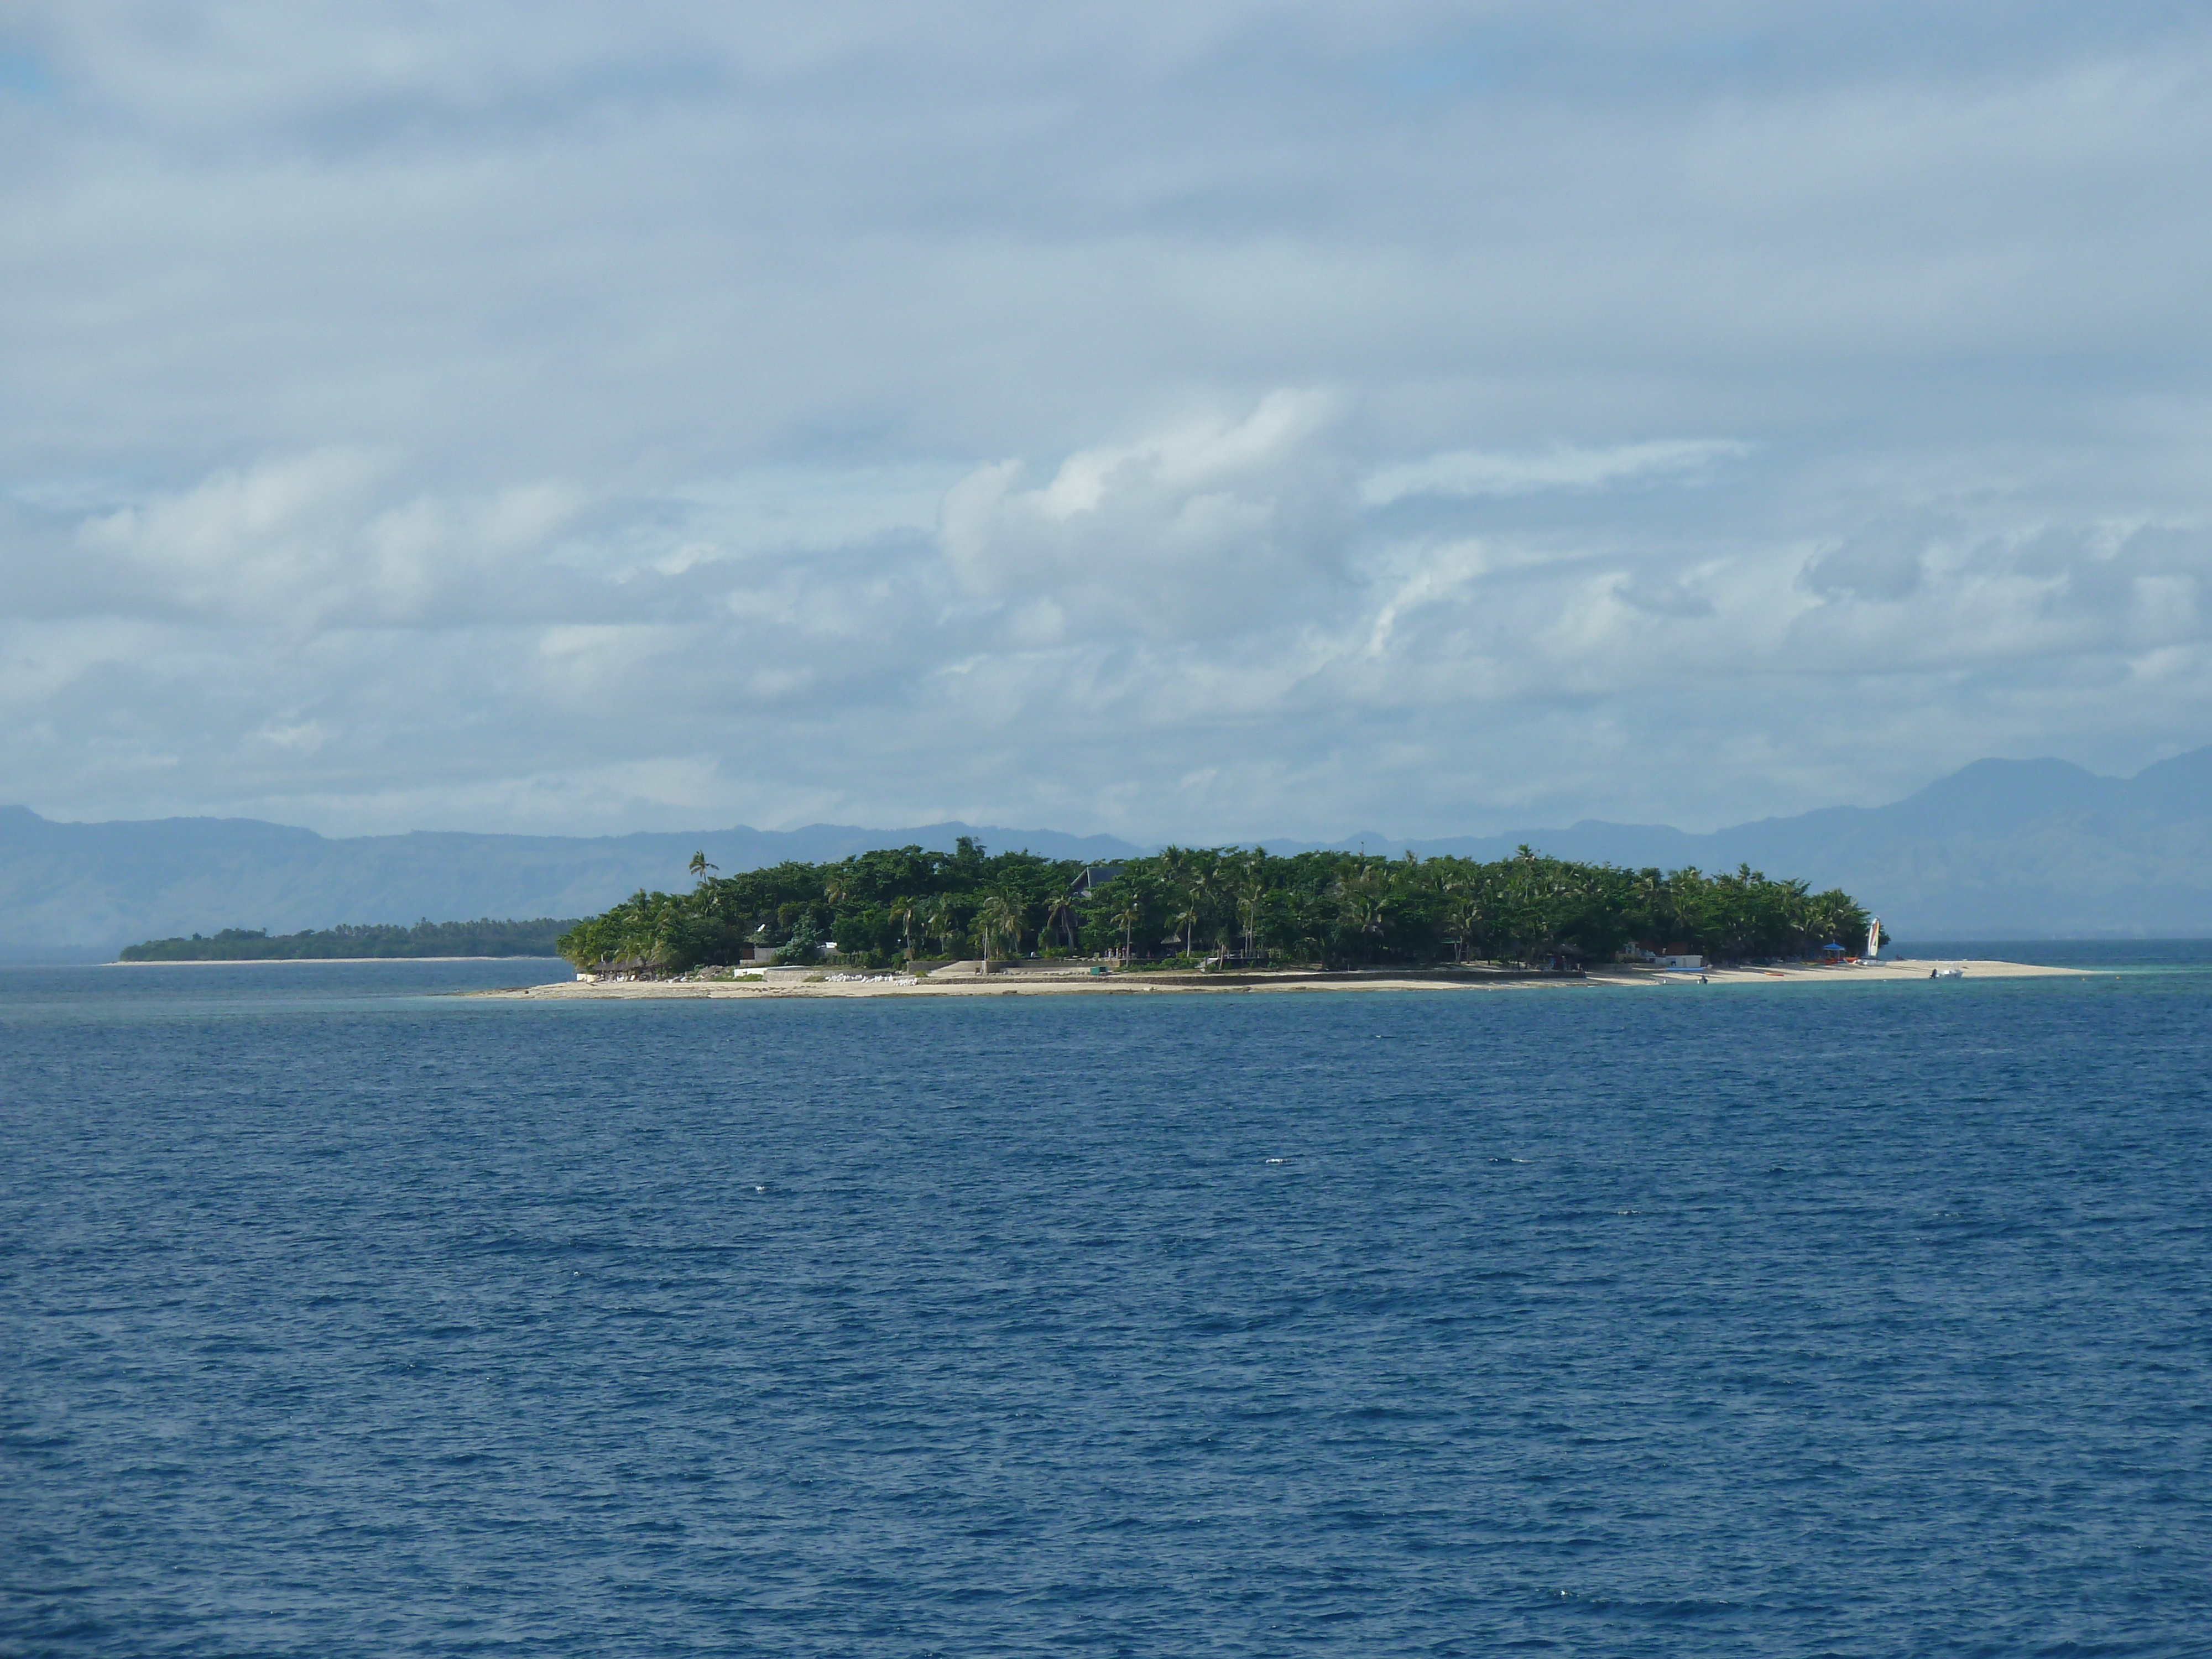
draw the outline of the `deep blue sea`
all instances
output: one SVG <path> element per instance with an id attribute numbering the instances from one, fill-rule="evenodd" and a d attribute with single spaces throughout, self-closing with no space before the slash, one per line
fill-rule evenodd
<path id="1" fill-rule="evenodd" d="M 527 1006 L 436 994 L 564 973 L 518 963 L 0 969 L 0 1654 L 25 1655 L 2160 1655 L 2212 1653 L 2212 953 L 2202 945 L 2010 946 L 2119 969 L 2094 980 L 1255 997 Z"/>

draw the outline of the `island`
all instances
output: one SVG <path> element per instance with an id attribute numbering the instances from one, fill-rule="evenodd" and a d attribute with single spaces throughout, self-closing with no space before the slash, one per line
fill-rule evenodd
<path id="1" fill-rule="evenodd" d="M 576 981 L 493 994 L 526 996 L 855 995 L 1234 989 L 1258 990 L 1832 980 L 1838 969 L 1880 977 L 1925 977 L 1936 969 L 1862 960 L 1878 925 L 1853 896 L 1741 867 L 1732 872 L 1627 868 L 1551 859 L 1527 847 L 1496 862 L 1313 851 L 1278 857 L 1260 848 L 1167 848 L 1152 855 L 1103 866 L 988 850 L 965 836 L 948 853 L 911 846 L 724 875 L 696 854 L 688 891 L 642 891 L 562 933 L 557 949 L 578 970 Z M 2061 972 L 1998 963 L 1946 966 L 1943 975 Z"/>
<path id="2" fill-rule="evenodd" d="M 492 920 L 433 923 L 426 920 L 409 927 L 393 924 L 347 924 L 331 928 L 270 936 L 265 930 L 224 928 L 214 935 L 154 940 L 124 947 L 118 958 L 124 963 L 161 963 L 555 957 L 556 941 L 580 924 L 574 921 L 542 918 L 525 921 Z"/>

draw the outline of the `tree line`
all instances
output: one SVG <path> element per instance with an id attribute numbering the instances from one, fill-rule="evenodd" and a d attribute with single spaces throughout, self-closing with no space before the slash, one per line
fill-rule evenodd
<path id="1" fill-rule="evenodd" d="M 570 921 L 542 918 L 525 921 L 492 920 L 435 923 L 424 921 L 412 926 L 343 924 L 332 928 L 270 936 L 263 929 L 226 928 L 206 939 L 198 934 L 145 942 L 123 948 L 118 959 L 127 962 L 287 960 L 341 958 L 362 959 L 449 957 L 548 957 L 558 954 L 556 943 L 577 924 Z"/>
<path id="2" fill-rule="evenodd" d="M 580 969 L 661 973 L 751 960 L 764 951 L 786 963 L 836 958 L 882 968 L 908 958 L 1006 957 L 1031 953 L 1112 957 L 1128 963 L 1313 963 L 1328 967 L 1607 961 L 1632 944 L 1733 961 L 1789 956 L 1865 939 L 1869 915 L 1851 896 L 1741 868 L 1732 873 L 1633 869 L 1551 859 L 1526 848 L 1496 862 L 1320 851 L 1275 857 L 1261 848 L 1172 847 L 1109 867 L 986 849 L 962 836 L 951 854 L 910 847 L 860 854 L 829 865 L 793 862 L 725 876 L 695 854 L 688 892 L 641 891 L 561 936 L 559 951 Z"/>

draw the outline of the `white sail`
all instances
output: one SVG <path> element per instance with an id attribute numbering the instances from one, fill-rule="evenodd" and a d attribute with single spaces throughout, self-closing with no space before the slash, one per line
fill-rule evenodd
<path id="1" fill-rule="evenodd" d="M 1881 939 L 1881 925 L 1878 917 L 1870 920 L 1864 959 L 1873 961 L 1877 959 Z"/>

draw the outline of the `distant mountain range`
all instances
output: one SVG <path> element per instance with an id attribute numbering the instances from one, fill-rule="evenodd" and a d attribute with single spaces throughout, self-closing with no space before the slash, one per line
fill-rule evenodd
<path id="1" fill-rule="evenodd" d="M 909 843 L 946 849 L 963 834 L 999 850 L 1024 848 L 1048 856 L 1105 861 L 1148 850 L 1112 837 L 948 823 L 884 831 L 825 824 L 780 832 L 746 829 L 585 838 L 433 832 L 343 839 L 248 819 L 178 819 L 85 823 L 53 822 L 16 806 L 0 809 L 0 960 L 102 960 L 134 941 L 241 926 L 287 932 L 337 925 L 592 914 L 640 887 L 678 888 L 695 848 L 726 872 Z M 1695 835 L 1666 827 L 1591 822 L 1487 836 L 1408 841 L 1373 833 L 1333 845 L 1381 852 L 1499 858 L 1523 842 L 1562 857 L 1644 866 L 1753 868 L 1847 889 L 1877 910 L 1899 939 L 2212 935 L 2212 746 L 2116 779 L 2058 761 L 1980 761 L 1889 806 L 1834 808 Z M 1268 842 L 1271 851 L 1294 852 L 1314 843 Z"/>
<path id="2" fill-rule="evenodd" d="M 592 915 L 640 888 L 687 888 L 686 865 L 696 849 L 727 872 L 790 860 L 827 860 L 878 847 L 912 844 L 949 849 L 957 836 L 971 834 L 995 850 L 1026 848 L 1049 857 L 1109 860 L 1139 850 L 1117 839 L 948 823 L 890 831 L 822 824 L 788 831 L 731 830 L 585 838 L 430 832 L 341 839 L 252 819 L 179 818 L 86 823 L 49 821 L 22 807 L 0 807 L 0 961 L 106 961 L 125 945 L 239 926 L 281 933 L 342 925 Z"/>
<path id="3" fill-rule="evenodd" d="M 2212 745 L 2149 767 L 2132 778 L 2102 777 L 2062 760 L 1978 761 L 1900 801 L 1880 807 L 1836 807 L 1694 835 L 1662 826 L 1584 821 L 1566 828 L 1413 842 L 1373 836 L 1363 838 L 1368 848 L 1496 859 L 1522 842 L 1556 856 L 1639 866 L 1694 865 L 1711 872 L 1747 864 L 1771 875 L 1803 877 L 1818 887 L 1841 886 L 1875 908 L 1899 940 L 2212 936 Z"/>

